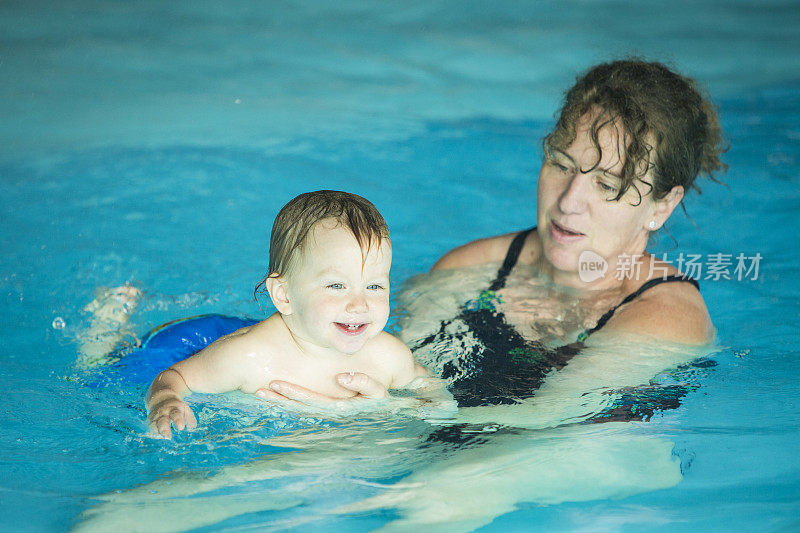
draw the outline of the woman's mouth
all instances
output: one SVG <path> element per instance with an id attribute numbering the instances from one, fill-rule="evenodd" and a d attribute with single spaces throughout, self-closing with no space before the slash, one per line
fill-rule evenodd
<path id="1" fill-rule="evenodd" d="M 368 323 L 340 323 L 336 322 L 335 325 L 340 331 L 347 335 L 356 336 L 362 333 L 367 329 Z"/>
<path id="2" fill-rule="evenodd" d="M 553 241 L 560 243 L 568 244 L 576 242 L 585 237 L 585 234 L 564 226 L 558 224 L 554 221 L 550 220 L 550 234 Z"/>

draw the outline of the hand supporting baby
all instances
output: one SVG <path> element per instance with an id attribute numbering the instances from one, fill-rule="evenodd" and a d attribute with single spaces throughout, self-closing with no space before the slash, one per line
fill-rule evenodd
<path id="1" fill-rule="evenodd" d="M 458 407 L 452 395 L 446 388 L 443 381 L 430 375 L 423 367 L 417 365 L 415 379 L 404 387 L 410 394 L 390 395 L 388 390 L 378 381 L 364 373 L 343 373 L 337 375 L 337 381 L 343 387 L 356 393 L 354 397 L 345 399 L 332 397 L 286 381 L 271 381 L 269 389 L 263 388 L 256 391 L 256 395 L 265 400 L 293 410 L 320 410 L 330 413 L 328 406 L 335 406 L 336 415 L 351 415 L 361 412 L 385 409 L 394 413 L 404 411 L 414 417 L 444 419 L 452 417 Z"/>
<path id="2" fill-rule="evenodd" d="M 341 399 L 322 394 L 286 381 L 275 380 L 271 382 L 269 389 L 263 388 L 256 391 L 256 395 L 264 400 L 282 403 L 292 401 L 304 404 L 339 401 Z M 356 393 L 356 398 L 380 399 L 388 397 L 388 391 L 383 385 L 366 374 L 362 373 L 340 373 L 336 377 L 338 383 L 343 387 Z"/>

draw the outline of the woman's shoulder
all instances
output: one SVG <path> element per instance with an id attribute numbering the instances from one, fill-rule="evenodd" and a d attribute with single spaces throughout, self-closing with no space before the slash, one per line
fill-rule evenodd
<path id="1" fill-rule="evenodd" d="M 500 235 L 478 239 L 450 250 L 435 263 L 431 270 L 449 269 L 472 266 L 486 263 L 503 261 L 513 240 L 521 232 L 513 232 Z"/>
<path id="2" fill-rule="evenodd" d="M 714 330 L 705 302 L 696 285 L 689 281 L 682 281 L 683 274 L 671 265 L 655 260 L 656 269 L 651 269 L 648 276 L 629 284 L 629 293 L 641 291 L 639 295 L 618 310 L 609 322 L 609 329 L 613 329 L 651 336 L 662 339 L 691 344 L 704 344 L 713 340 Z M 646 290 L 641 290 L 648 284 Z"/>

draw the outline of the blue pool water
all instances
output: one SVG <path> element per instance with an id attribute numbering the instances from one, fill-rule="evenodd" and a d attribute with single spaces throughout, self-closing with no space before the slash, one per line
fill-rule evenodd
<path id="1" fill-rule="evenodd" d="M 100 495 L 171 480 L 208 479 L 263 460 L 262 479 L 240 487 L 225 482 L 181 511 L 187 516 L 218 504 L 239 510 L 215 522 L 228 529 L 361 530 L 378 528 L 405 513 L 391 506 L 329 515 L 330 510 L 382 494 L 387 484 L 448 479 L 425 469 L 461 456 L 467 465 L 511 455 L 531 462 L 528 476 L 551 480 L 550 493 L 522 479 L 508 485 L 519 497 L 484 527 L 488 530 L 792 530 L 800 527 L 799 377 L 800 315 L 800 248 L 796 230 L 800 201 L 800 10 L 794 2 L 704 1 L 700 3 L 545 1 L 522 6 L 517 2 L 320 2 L 241 3 L 81 2 L 7 2 L 0 5 L 0 191 L 0 306 L 0 527 L 11 530 L 67 530 L 91 515 Z M 393 232 L 393 285 L 426 270 L 446 249 L 475 238 L 528 227 L 534 220 L 540 137 L 548 131 L 560 92 L 587 65 L 627 52 L 670 61 L 705 84 L 717 102 L 731 145 L 725 186 L 708 183 L 686 202 L 691 220 L 676 212 L 670 227 L 679 249 L 665 236 L 653 248 L 668 254 L 762 254 L 758 280 L 701 280 L 722 350 L 690 379 L 696 387 L 677 409 L 598 435 L 560 428 L 497 436 L 496 453 L 481 458 L 480 447 L 460 450 L 424 446 L 432 426 L 412 416 L 366 417 L 340 422 L 262 408 L 241 398 L 198 397 L 193 404 L 204 424 L 168 443 L 144 436 L 143 386 L 76 370 L 76 337 L 90 319 L 83 309 L 98 287 L 133 283 L 145 293 L 131 324 L 138 335 L 167 320 L 203 313 L 261 317 L 251 289 L 264 273 L 269 227 L 277 210 L 297 193 L 323 188 L 357 191 L 377 204 Z M 608 476 L 621 471 L 620 481 L 594 496 L 580 486 L 558 487 L 572 463 L 588 457 L 607 457 Z M 681 480 L 644 490 L 623 490 L 624 480 L 648 476 L 650 442 L 663 443 L 680 464 Z M 504 486 L 499 473 L 478 474 L 474 493 Z M 315 439 L 332 448 L 328 457 L 292 453 Z M 286 480 L 274 474 L 287 464 L 306 465 Z M 588 453 L 592 440 L 607 444 L 608 456 Z M 123 504 L 99 511 L 129 519 Z M 375 443 L 371 454 L 347 442 Z M 139 513 L 156 515 L 156 507 L 142 504 Z M 571 447 L 575 456 L 547 455 Z M 383 443 L 397 436 L 396 454 Z"/>

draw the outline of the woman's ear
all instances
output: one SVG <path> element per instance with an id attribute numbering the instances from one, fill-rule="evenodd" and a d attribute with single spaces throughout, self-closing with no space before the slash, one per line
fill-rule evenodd
<path id="1" fill-rule="evenodd" d="M 279 312 L 284 315 L 290 315 L 292 310 L 288 293 L 288 282 L 286 278 L 281 276 L 272 276 L 272 275 L 266 279 L 265 284 L 267 290 L 274 305 Z"/>
<path id="2" fill-rule="evenodd" d="M 663 226 L 674 210 L 680 203 L 684 195 L 684 189 L 681 185 L 676 185 L 669 191 L 665 197 L 655 201 L 655 209 L 652 219 L 655 223 L 653 228 L 647 227 L 651 232 Z"/>

